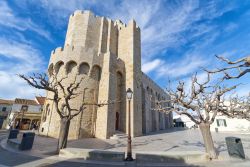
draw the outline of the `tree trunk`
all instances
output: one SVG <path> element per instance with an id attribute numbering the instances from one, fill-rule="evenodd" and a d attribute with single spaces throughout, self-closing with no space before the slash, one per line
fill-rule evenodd
<path id="1" fill-rule="evenodd" d="M 69 120 L 66 118 L 62 118 L 60 121 L 60 129 L 58 143 L 58 150 L 57 150 L 59 154 L 60 149 L 62 149 L 67 147 L 67 143 L 68 135 L 70 124 L 70 120 Z"/>
<path id="2" fill-rule="evenodd" d="M 218 155 L 216 150 L 214 146 L 214 144 L 210 130 L 210 124 L 208 123 L 200 123 L 199 126 L 200 129 L 203 137 L 204 143 L 206 150 L 207 153 L 209 154 L 210 158 L 215 159 L 217 159 Z"/>

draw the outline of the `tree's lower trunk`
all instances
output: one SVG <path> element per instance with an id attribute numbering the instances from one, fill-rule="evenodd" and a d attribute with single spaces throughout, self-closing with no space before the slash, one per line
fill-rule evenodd
<path id="1" fill-rule="evenodd" d="M 206 150 L 207 153 L 209 154 L 210 158 L 215 159 L 217 159 L 218 155 L 216 150 L 214 146 L 214 144 L 211 133 L 210 128 L 210 124 L 208 123 L 200 123 L 199 126 L 200 129 L 203 137 L 204 143 Z"/>
<path id="2" fill-rule="evenodd" d="M 67 143 L 68 135 L 70 124 L 70 120 L 66 119 L 68 118 L 64 118 L 60 120 L 60 129 L 58 143 L 58 148 L 57 150 L 59 154 L 60 149 L 62 149 L 67 147 Z"/>

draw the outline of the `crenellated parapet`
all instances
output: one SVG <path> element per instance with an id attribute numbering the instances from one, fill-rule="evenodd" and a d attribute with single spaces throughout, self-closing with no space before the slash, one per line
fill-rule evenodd
<path id="1" fill-rule="evenodd" d="M 119 48 L 124 48 L 123 44 L 118 41 L 124 41 L 125 43 L 123 36 L 131 37 L 135 36 L 140 36 L 140 29 L 134 20 L 131 20 L 127 25 L 123 23 L 119 20 L 114 21 L 110 19 L 103 17 L 96 16 L 92 12 L 88 11 L 81 11 L 77 10 L 70 17 L 66 36 L 65 45 L 69 45 L 80 46 L 88 48 L 92 48 L 96 52 L 103 53 L 110 52 L 122 59 L 125 59 L 123 55 L 120 55 L 121 51 L 119 51 Z M 140 41 L 137 42 L 140 43 Z"/>
<path id="2" fill-rule="evenodd" d="M 148 89 L 157 95 L 158 95 L 158 99 L 160 100 L 161 98 L 161 100 L 164 99 L 168 99 L 169 97 L 169 95 L 158 85 L 148 76 L 144 73 L 142 71 L 142 85 L 144 89 Z"/>

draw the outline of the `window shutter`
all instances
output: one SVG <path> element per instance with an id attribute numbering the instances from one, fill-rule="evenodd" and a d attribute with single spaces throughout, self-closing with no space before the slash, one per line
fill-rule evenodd
<path id="1" fill-rule="evenodd" d="M 220 120 L 216 119 L 217 125 L 218 128 L 219 126 L 219 121 Z"/>
<path id="2" fill-rule="evenodd" d="M 225 127 L 227 127 L 226 120 L 224 118 L 224 123 Z"/>

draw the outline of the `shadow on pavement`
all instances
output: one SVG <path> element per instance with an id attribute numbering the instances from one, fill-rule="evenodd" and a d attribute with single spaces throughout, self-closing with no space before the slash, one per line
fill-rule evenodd
<path id="1" fill-rule="evenodd" d="M 68 143 L 68 147 L 78 148 L 93 149 L 108 149 L 113 147 L 113 145 L 108 143 L 103 140 L 95 138 L 84 138 L 86 139 L 74 140 L 69 140 Z"/>
<path id="2" fill-rule="evenodd" d="M 1 165 L 12 166 L 20 165 L 26 163 L 37 160 L 42 159 L 38 157 L 28 156 L 24 154 L 15 153 L 7 151 L 1 148 L 0 149 L 0 163 Z"/>
<path id="3" fill-rule="evenodd" d="M 159 135 L 159 134 L 170 133 L 181 131 L 186 131 L 190 129 L 179 127 L 174 127 L 174 128 L 163 130 L 162 130 L 155 132 L 150 132 L 146 134 L 142 135 L 144 136 Z"/>
<path id="4" fill-rule="evenodd" d="M 225 151 L 227 151 L 227 149 L 225 141 L 222 141 L 218 142 L 214 141 L 214 144 L 216 149 L 219 153 Z M 201 147 L 205 149 L 205 145 L 201 142 L 200 141 L 196 142 L 191 142 L 184 140 L 181 144 L 181 145 L 190 146 L 194 146 Z"/>
<path id="5" fill-rule="evenodd" d="M 105 162 L 101 162 L 101 161 L 96 163 L 92 161 L 93 162 L 84 162 L 84 159 L 72 159 L 69 161 L 62 161 L 47 165 L 45 166 L 50 167 L 80 167 L 78 166 L 85 167 L 138 167 L 136 166 L 141 167 L 163 167 L 168 166 L 175 167 L 179 166 L 184 167 L 204 167 L 204 166 L 188 163 L 181 159 L 169 158 L 170 163 L 139 163 L 135 160 L 131 162 L 121 161 L 123 162 L 113 162 L 115 163 L 109 162 L 110 163 Z M 80 162 L 81 161 L 83 162 Z"/>

